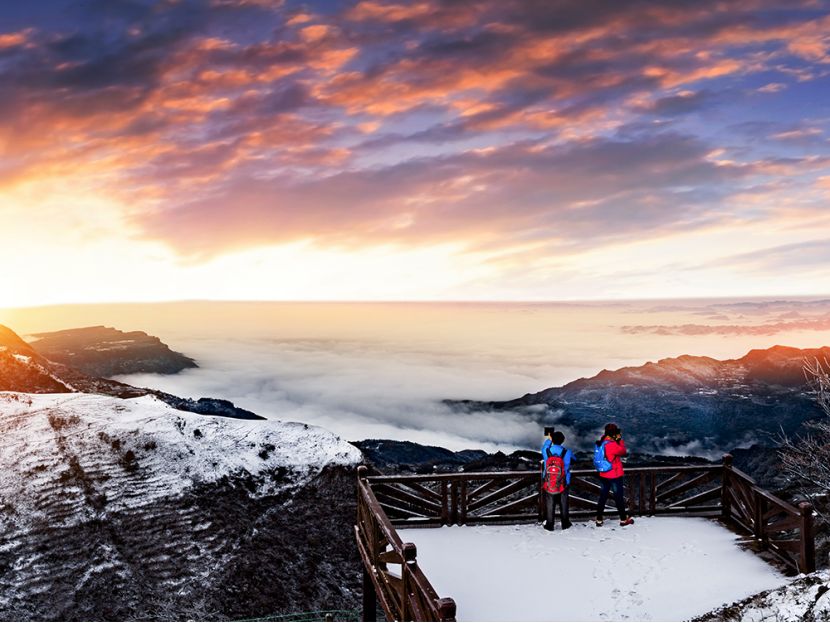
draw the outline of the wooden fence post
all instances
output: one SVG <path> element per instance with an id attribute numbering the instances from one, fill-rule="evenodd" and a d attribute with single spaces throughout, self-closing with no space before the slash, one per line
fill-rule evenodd
<path id="1" fill-rule="evenodd" d="M 625 479 L 628 481 L 627 486 L 629 507 L 627 508 L 628 516 L 633 517 L 638 516 L 638 505 L 637 494 L 639 493 L 639 489 L 637 486 L 637 478 L 631 474 Z"/>
<path id="2" fill-rule="evenodd" d="M 372 622 L 377 621 L 377 598 L 373 581 L 369 571 L 363 563 L 362 566 L 362 607 L 361 620 Z M 361 519 L 361 510 L 363 506 L 363 498 L 358 490 L 358 513 L 357 524 L 364 530 L 368 527 L 373 534 L 367 534 L 370 540 L 368 544 L 368 553 L 374 564 L 374 559 L 376 555 L 376 549 L 375 521 L 370 521 L 371 526 L 367 526 L 361 521 L 370 513 L 366 513 Z M 364 481 L 367 477 L 369 472 L 368 467 L 364 465 L 360 465 L 357 469 L 358 489 L 361 481 Z"/>
<path id="3" fill-rule="evenodd" d="M 639 482 L 638 503 L 639 515 L 643 517 L 646 513 L 645 490 L 645 484 L 646 474 L 641 472 Z"/>
<path id="4" fill-rule="evenodd" d="M 458 523 L 463 526 L 466 522 L 467 504 L 467 495 L 468 483 L 466 477 L 460 481 L 460 506 L 459 519 Z"/>
<path id="5" fill-rule="evenodd" d="M 376 608 L 377 610 L 377 600 L 373 583 L 368 571 L 364 565 L 362 580 L 362 615 L 361 620 L 371 622 L 377 621 Z"/>
<path id="6" fill-rule="evenodd" d="M 442 502 L 441 509 L 441 517 L 442 525 L 450 525 L 450 519 L 448 499 L 448 485 L 446 480 L 442 480 L 440 484 L 441 498 Z"/>
<path id="7" fill-rule="evenodd" d="M 455 621 L 457 610 L 455 601 L 451 598 L 442 598 L 438 600 L 438 605 L 439 621 L 446 622 Z"/>
<path id="8" fill-rule="evenodd" d="M 732 466 L 733 456 L 730 454 L 723 454 L 722 481 L 721 500 L 722 512 L 722 520 L 728 520 L 731 515 L 731 509 L 729 496 L 730 478 L 730 474 Z"/>
<path id="9" fill-rule="evenodd" d="M 756 489 L 753 503 L 754 501 L 754 527 L 755 537 L 760 543 L 762 547 L 766 548 L 768 545 L 768 538 L 766 528 L 766 523 L 764 517 L 767 510 L 767 500 Z"/>
<path id="10" fill-rule="evenodd" d="M 457 525 L 458 523 L 459 498 L 458 483 L 455 479 L 450 484 L 450 518 L 449 525 Z"/>
<path id="11" fill-rule="evenodd" d="M 401 575 L 402 579 L 401 586 L 401 621 L 408 621 L 413 620 L 413 613 L 411 610 L 409 596 L 411 582 L 416 570 L 416 565 L 417 549 L 414 543 L 409 542 L 402 545 L 402 551 L 403 561 L 401 567 Z"/>
<path id="12" fill-rule="evenodd" d="M 801 532 L 800 555 L 799 568 L 804 573 L 811 573 L 816 570 L 815 549 L 815 539 L 813 521 L 813 506 L 808 502 L 803 502 L 799 504 L 799 508 L 801 515 Z"/>
<path id="13" fill-rule="evenodd" d="M 656 495 L 657 473 L 650 473 L 650 486 L 649 503 L 650 515 L 654 515 L 656 510 Z"/>

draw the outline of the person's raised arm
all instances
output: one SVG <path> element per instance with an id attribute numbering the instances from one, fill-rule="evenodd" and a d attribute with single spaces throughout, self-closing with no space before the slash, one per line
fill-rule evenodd
<path id="1" fill-rule="evenodd" d="M 620 436 L 620 438 L 617 443 L 618 443 L 620 447 L 620 451 L 619 456 L 622 457 L 627 456 L 628 452 L 623 439 Z"/>

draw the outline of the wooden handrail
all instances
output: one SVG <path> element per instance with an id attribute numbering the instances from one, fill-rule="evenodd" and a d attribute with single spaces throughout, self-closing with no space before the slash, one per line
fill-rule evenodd
<path id="1" fill-rule="evenodd" d="M 485 479 L 517 479 L 540 475 L 538 470 L 523 470 L 519 471 L 465 472 L 407 475 L 381 475 L 369 476 L 365 479 L 371 483 L 405 483 L 412 482 L 416 483 L 427 482 L 455 481 Z M 625 467 L 625 474 L 680 472 L 718 472 L 722 469 L 721 465 L 715 464 L 711 465 L 687 465 L 679 466 Z M 587 469 L 572 470 L 572 476 L 596 476 L 596 471 Z"/>

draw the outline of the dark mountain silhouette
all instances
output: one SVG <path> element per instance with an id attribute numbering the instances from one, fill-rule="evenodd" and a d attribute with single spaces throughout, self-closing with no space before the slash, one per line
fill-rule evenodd
<path id="1" fill-rule="evenodd" d="M 33 334 L 36 340 L 31 343 L 41 355 L 52 361 L 68 365 L 87 374 L 102 377 L 139 373 L 175 374 L 184 369 L 198 367 L 194 360 L 180 353 L 173 351 L 158 338 L 141 331 L 123 332 L 112 327 L 95 326 L 51 332 Z"/>
<path id="2" fill-rule="evenodd" d="M 622 427 L 627 438 L 645 452 L 656 453 L 708 454 L 712 457 L 736 447 L 759 443 L 767 446 L 776 445 L 776 437 L 782 433 L 793 434 L 802 431 L 804 422 L 822 416 L 802 367 L 806 361 L 830 360 L 830 348 L 804 349 L 776 346 L 765 350 L 752 350 L 742 358 L 723 361 L 707 357 L 685 355 L 612 371 L 605 370 L 594 376 L 503 402 L 447 401 L 457 409 L 496 411 L 511 410 L 521 412 L 540 423 L 558 424 L 576 433 L 584 441 L 596 438 L 605 423 L 613 420 Z"/>

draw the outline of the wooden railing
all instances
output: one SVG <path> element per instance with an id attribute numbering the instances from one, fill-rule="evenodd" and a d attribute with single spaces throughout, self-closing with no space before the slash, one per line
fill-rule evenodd
<path id="1" fill-rule="evenodd" d="M 358 469 L 358 519 L 355 531 L 364 566 L 364 620 L 373 620 L 377 598 L 388 620 L 455 621 L 455 603 L 450 599 L 440 599 L 417 564 L 415 544 L 401 542 L 395 528 L 533 522 L 540 521 L 543 515 L 539 471 L 455 473 L 395 476 L 369 476 L 366 467 Z M 626 508 L 631 515 L 692 516 L 720 518 L 733 528 L 751 535 L 761 549 L 769 551 L 793 571 L 810 572 L 815 570 L 812 506 L 804 502 L 797 508 L 762 489 L 748 476 L 732 466 L 732 457 L 726 454 L 722 465 L 625 468 Z M 595 517 L 600 486 L 594 470 L 573 470 L 569 491 L 570 516 L 573 521 Z M 610 498 L 606 510 L 615 503 Z M 400 568 L 390 570 L 389 564 Z"/>
<path id="2" fill-rule="evenodd" d="M 355 533 L 359 552 L 363 562 L 363 621 L 376 621 L 375 615 L 378 599 L 388 621 L 455 621 L 456 607 L 453 599 L 440 599 L 417 563 L 417 547 L 412 543 L 403 543 L 374 494 L 366 478 L 367 468 L 361 465 L 358 469 L 358 511 Z"/>
<path id="3" fill-rule="evenodd" d="M 805 501 L 796 507 L 760 488 L 750 476 L 732 466 L 732 457 L 727 454 L 724 458 L 723 517 L 744 532 L 752 535 L 762 548 L 772 554 L 792 570 L 808 573 L 816 570 L 813 516 L 813 506 Z"/>

